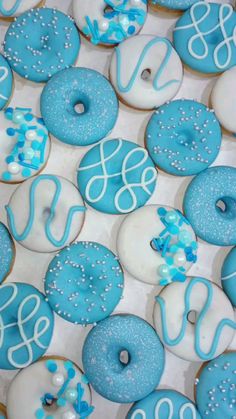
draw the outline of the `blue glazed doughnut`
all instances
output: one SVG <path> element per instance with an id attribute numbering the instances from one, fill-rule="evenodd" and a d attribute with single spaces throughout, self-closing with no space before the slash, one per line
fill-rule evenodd
<path id="1" fill-rule="evenodd" d="M 74 64 L 78 55 L 80 47 L 80 38 L 76 28 L 72 20 L 68 16 L 61 12 L 50 8 L 43 8 L 41 9 L 33 9 L 19 16 L 10 26 L 6 34 L 4 42 L 4 54 L 13 70 L 21 76 L 35 82 L 46 82 L 53 74 Z"/>
<path id="2" fill-rule="evenodd" d="M 159 6 L 163 7 L 164 8 L 174 10 L 178 10 L 182 11 L 187 9 L 193 4 L 197 2 L 199 0 L 151 0 L 149 1 L 150 5 Z"/>
<path id="3" fill-rule="evenodd" d="M 66 320 L 76 324 L 81 324 L 85 325 L 99 321 L 110 315 L 120 300 L 122 293 L 124 279 L 122 270 L 116 256 L 108 249 L 102 245 L 94 242 L 78 242 L 67 247 L 54 257 L 48 268 L 45 280 L 45 290 L 49 303 L 54 311 Z"/>
<path id="4" fill-rule="evenodd" d="M 163 373 L 165 358 L 164 350 L 158 336 L 150 325 L 142 319 L 133 315 L 114 315 L 102 321 L 89 332 L 84 344 L 82 357 L 85 373 L 90 383 L 99 394 L 109 400 L 120 403 L 128 403 L 133 402 L 145 397 L 155 389 L 159 382 Z M 122 361 L 122 355 L 126 352 L 128 359 Z"/>
<path id="5" fill-rule="evenodd" d="M 235 13 L 231 4 L 224 4 L 210 3 L 203 1 L 199 1 L 191 6 L 177 22 L 174 31 L 174 45 L 183 62 L 192 69 L 204 73 L 220 73 L 225 71 L 236 64 L 236 45 L 234 41 L 236 26 L 236 11 Z"/>
<path id="6" fill-rule="evenodd" d="M 97 210 L 107 213 L 116 214 L 121 214 L 130 212 L 144 205 L 154 192 L 156 184 L 157 173 L 153 163 L 145 149 L 132 142 L 121 139 L 105 139 L 86 153 L 79 165 L 77 181 L 79 189 L 86 202 Z"/>
<path id="7" fill-rule="evenodd" d="M 236 381 L 236 352 L 229 352 L 221 355 L 203 366 L 195 381 L 196 387 L 195 393 L 197 406 L 201 416 L 204 419 L 234 419 L 236 416 L 236 399 L 235 395 Z"/>
<path id="8" fill-rule="evenodd" d="M 57 74 L 48 82 L 43 91 L 41 98 L 41 112 L 47 127 L 53 135 L 63 142 L 77 146 L 86 146 L 94 143 L 105 137 L 112 129 L 116 122 L 118 114 L 118 101 L 114 90 L 108 80 L 102 75 L 95 70 L 84 68 L 71 68 Z M 81 113 L 76 113 L 75 106 L 79 104 L 84 107 Z"/>
<path id="9" fill-rule="evenodd" d="M 14 246 L 13 241 L 7 228 L 4 224 L 0 222 L 0 285 L 9 274 L 12 268 L 12 266 L 14 262 L 15 254 L 15 250 Z"/>
<path id="10" fill-rule="evenodd" d="M 221 246 L 231 246 L 236 244 L 236 168 L 228 166 L 217 166 L 205 170 L 195 177 L 188 186 L 184 199 L 184 211 L 187 218 L 191 224 L 197 236 L 209 243 Z"/>
<path id="11" fill-rule="evenodd" d="M 0 286 L 0 309 L 2 338 L 0 344 L 0 368 L 8 370 L 21 368 L 25 368 L 38 359 L 45 353 L 51 341 L 54 325 L 54 320 L 53 313 L 49 305 L 45 300 L 45 298 L 37 289 L 30 285 L 21 283 L 7 283 Z"/>
<path id="12" fill-rule="evenodd" d="M 230 251 L 225 260 L 222 268 L 221 275 L 222 286 L 224 291 L 228 297 L 234 307 L 236 307 L 236 247 Z"/>
<path id="13" fill-rule="evenodd" d="M 202 419 L 197 411 L 196 407 L 192 401 L 183 395 L 175 391 L 171 390 L 159 390 L 155 391 L 142 400 L 134 404 L 134 405 L 128 413 L 126 419 Z"/>
<path id="14" fill-rule="evenodd" d="M 213 111 L 202 104 L 191 100 L 176 100 L 161 106 L 152 116 L 148 124 L 146 132 L 146 145 L 150 155 L 157 166 L 166 172 L 178 176 L 188 176 L 196 174 L 207 168 L 216 158 L 219 152 L 222 137 L 220 125 Z"/>
<path id="15" fill-rule="evenodd" d="M 4 57 L 0 54 L 0 110 L 4 108 L 6 106 L 10 99 L 12 93 L 13 87 L 13 78 L 11 69 L 8 63 Z"/>

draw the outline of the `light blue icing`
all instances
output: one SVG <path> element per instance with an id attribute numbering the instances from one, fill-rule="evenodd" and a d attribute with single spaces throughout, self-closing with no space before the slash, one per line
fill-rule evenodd
<path id="1" fill-rule="evenodd" d="M 148 124 L 146 132 L 146 144 L 150 155 L 157 166 L 168 173 L 179 176 L 188 176 L 196 174 L 202 171 L 215 161 L 220 149 L 222 135 L 220 125 L 213 111 L 202 104 L 192 100 L 183 100 L 176 100 L 163 105 L 153 114 Z"/>
<path id="2" fill-rule="evenodd" d="M 229 327 L 236 330 L 236 323 L 230 319 L 222 319 L 218 324 L 216 328 L 213 340 L 210 348 L 208 352 L 204 352 L 201 348 L 201 327 L 204 320 L 205 316 L 208 312 L 211 306 L 213 295 L 213 288 L 211 282 L 203 278 L 196 277 L 191 279 L 186 289 L 184 301 L 185 301 L 185 306 L 182 319 L 182 323 L 179 334 L 175 338 L 171 338 L 169 335 L 170 330 L 168 330 L 167 323 L 166 308 L 166 304 L 164 300 L 161 296 L 157 296 L 156 300 L 160 307 L 161 313 L 161 321 L 163 340 L 164 344 L 170 346 L 176 346 L 181 342 L 185 335 L 188 325 L 188 314 L 191 309 L 190 301 L 191 303 L 191 296 L 193 292 L 195 285 L 199 283 L 203 284 L 206 288 L 207 292 L 207 296 L 205 304 L 202 309 L 198 314 L 195 325 L 195 337 L 194 344 L 195 352 L 198 356 L 200 358 L 205 361 L 214 358 L 222 331 L 225 327 Z"/>
<path id="3" fill-rule="evenodd" d="M 54 326 L 54 322 L 53 313 L 49 305 L 45 300 L 45 298 L 37 289 L 30 285 L 21 283 L 7 283 L 0 286 L 0 322 L 1 326 L 0 331 L 0 368 L 8 370 L 22 368 L 26 367 L 39 358 L 45 353 L 50 343 Z"/>
<path id="4" fill-rule="evenodd" d="M 6 419 L 5 414 L 4 417 L 1 413 L 0 415 L 0 419 Z"/>
<path id="5" fill-rule="evenodd" d="M 192 401 L 183 395 L 175 391 L 171 390 L 159 390 L 155 391 L 142 400 L 135 403 L 131 409 L 125 419 L 202 419 L 197 411 L 196 407 Z"/>
<path id="6" fill-rule="evenodd" d="M 0 54 L 0 110 L 4 108 L 10 99 L 12 93 L 13 87 L 13 77 L 11 69 L 8 63 L 4 57 Z"/>
<path id="7" fill-rule="evenodd" d="M 226 294 L 234 307 L 236 307 L 236 248 L 233 248 L 229 253 L 226 258 L 223 265 L 221 273 L 221 281 L 223 289 Z"/>
<path id="8" fill-rule="evenodd" d="M 9 273 L 13 264 L 15 255 L 14 245 L 11 237 L 8 230 L 5 226 L 5 225 L 0 222 L 0 285 Z"/>
<path id="9" fill-rule="evenodd" d="M 151 48 L 156 44 L 161 43 L 166 45 L 166 53 L 160 66 L 154 77 L 153 82 L 153 86 L 155 90 L 160 91 L 171 85 L 176 83 L 180 83 L 182 81 L 176 79 L 170 80 L 160 86 L 159 82 L 161 77 L 169 62 L 169 60 L 173 50 L 171 43 L 167 39 L 159 37 L 156 37 L 146 44 L 146 45 L 143 49 L 131 77 L 126 86 L 122 85 L 121 78 L 122 59 L 121 54 L 120 48 L 118 47 L 115 49 L 116 53 L 116 59 L 117 57 L 116 63 L 117 71 L 116 69 L 117 79 L 117 83 L 118 89 L 122 94 L 131 90 L 139 73 L 140 73 L 140 68 L 146 56 Z"/>
<path id="10" fill-rule="evenodd" d="M 65 68 L 74 64 L 79 52 L 80 46 L 80 39 L 76 28 L 72 20 L 63 13 L 54 9 L 46 8 L 29 10 L 18 17 L 10 26 L 5 36 L 4 49 L 4 53 L 11 67 L 21 76 L 35 82 L 46 82 L 52 75 Z"/>
<path id="11" fill-rule="evenodd" d="M 174 31 L 174 45 L 183 62 L 193 69 L 205 73 L 219 73 L 225 71 L 236 64 L 236 46 L 235 42 L 236 20 L 236 15 L 231 4 L 224 4 L 210 3 L 203 1 L 199 1 L 191 6 L 177 22 Z"/>
<path id="12" fill-rule="evenodd" d="M 43 91 L 41 98 L 41 112 L 47 127 L 52 134 L 60 140 L 66 143 L 77 146 L 86 146 L 94 143 L 105 137 L 113 128 L 117 119 L 118 113 L 118 101 L 113 88 L 107 79 L 101 74 L 95 70 L 84 68 L 71 68 L 57 74 L 48 82 Z M 77 113 L 74 106 L 81 103 L 84 107 L 83 113 Z"/>
<path id="13" fill-rule="evenodd" d="M 202 239 L 210 243 L 221 246 L 230 246 L 236 244 L 236 169 L 229 166 L 217 166 L 205 170 L 194 178 L 189 185 L 185 194 L 184 201 L 184 211 L 187 218 L 191 224 L 196 234 Z M 221 207 L 221 203 L 224 203 L 225 209 Z"/>
<path id="14" fill-rule="evenodd" d="M 122 270 L 119 262 L 117 258 L 109 249 L 98 243 L 92 242 L 77 242 L 66 248 L 56 255 L 49 265 L 45 279 L 45 290 L 49 303 L 54 311 L 66 320 L 78 324 L 87 324 L 97 322 L 110 315 L 120 300 L 122 294 L 124 279 Z"/>
<path id="15" fill-rule="evenodd" d="M 45 231 L 47 238 L 51 244 L 56 247 L 61 247 L 65 245 L 68 239 L 70 232 L 71 225 L 74 217 L 76 213 L 83 212 L 87 209 L 83 206 L 72 206 L 69 211 L 66 222 L 63 234 L 60 240 L 57 240 L 53 235 L 51 231 L 51 225 L 53 221 L 60 196 L 61 192 L 61 184 L 60 180 L 57 176 L 51 175 L 40 175 L 35 178 L 30 187 L 29 199 L 30 205 L 30 210 L 28 220 L 26 225 L 22 233 L 18 233 L 17 228 L 15 224 L 15 219 L 13 211 L 9 205 L 6 206 L 7 215 L 10 228 L 12 234 L 16 241 L 22 241 L 26 239 L 30 233 L 35 220 L 35 198 L 37 187 L 40 183 L 47 180 L 55 184 L 55 192 L 51 203 L 50 212 L 46 220 L 45 225 Z"/>
<path id="16" fill-rule="evenodd" d="M 112 401 L 120 403 L 130 403 L 141 399 L 147 396 L 158 384 L 163 373 L 165 358 L 164 350 L 158 336 L 150 325 L 142 319 L 133 315 L 116 315 L 108 318 L 98 323 L 89 333 L 85 341 L 83 349 L 83 362 L 85 373 L 90 383 L 99 394 Z M 119 355 L 124 351 L 128 352 L 128 363 L 122 362 Z"/>
<path id="17" fill-rule="evenodd" d="M 84 34 L 89 37 L 91 42 L 96 45 L 101 44 L 115 45 L 123 41 L 128 38 L 137 34 L 145 23 L 147 12 L 147 0 L 140 0 L 140 7 L 133 7 L 130 0 L 120 0 L 116 1 L 108 0 L 104 0 L 104 9 L 108 6 L 113 10 L 104 13 L 103 20 L 108 22 L 108 28 L 104 31 L 99 27 L 99 23 L 96 19 L 92 21 L 89 16 L 85 16 L 86 25 L 81 29 Z"/>
<path id="18" fill-rule="evenodd" d="M 158 5 L 169 9 L 176 10 L 184 10 L 188 9 L 191 5 L 197 2 L 199 0 L 150 0 L 151 4 L 156 5 Z"/>
<path id="19" fill-rule="evenodd" d="M 46 162 L 48 157 L 48 149 L 50 140 L 49 137 L 48 132 L 42 119 L 35 117 L 32 113 L 32 109 L 28 108 L 16 108 L 14 109 L 9 107 L 4 111 L 4 115 L 7 120 L 9 120 L 9 126 L 6 130 L 6 134 L 12 146 L 10 154 L 5 157 L 6 166 L 6 170 L 1 173 L 1 177 L 4 182 L 11 182 L 24 180 L 38 173 L 42 169 Z M 11 171 L 10 167 L 12 163 L 16 163 L 19 168 L 17 173 Z M 34 137 L 32 140 L 26 138 L 29 133 L 34 133 Z"/>
<path id="20" fill-rule="evenodd" d="M 102 141 L 87 152 L 81 161 L 78 171 L 78 176 L 77 178 L 79 189 L 86 202 L 99 211 L 113 214 L 128 213 L 139 207 L 144 205 L 153 193 L 156 185 L 157 172 L 146 150 L 134 143 L 123 139 L 107 139 Z"/>
<path id="21" fill-rule="evenodd" d="M 228 352 L 216 358 L 212 361 L 203 366 L 203 368 L 200 372 L 199 376 L 196 380 L 196 402 L 200 413 L 203 419 L 235 419 L 236 415 L 236 399 L 235 395 L 236 389 L 236 352 Z"/>

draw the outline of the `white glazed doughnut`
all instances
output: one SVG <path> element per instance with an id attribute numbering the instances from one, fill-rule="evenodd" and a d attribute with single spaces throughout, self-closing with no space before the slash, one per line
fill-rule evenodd
<path id="1" fill-rule="evenodd" d="M 149 35 L 140 35 L 122 42 L 115 50 L 112 56 L 110 66 L 110 79 L 119 97 L 129 106 L 140 109 L 152 109 L 160 106 L 174 97 L 177 93 L 181 85 L 183 77 L 183 69 L 181 61 L 178 55 L 168 39 Z"/>
<path id="2" fill-rule="evenodd" d="M 12 18 L 16 17 L 28 10 L 35 7 L 40 5 L 41 2 L 42 4 L 42 0 L 0 0 L 0 17 L 9 19 Z"/>
<path id="3" fill-rule="evenodd" d="M 89 416 L 93 409 L 91 405 L 91 394 L 86 378 L 76 365 L 69 361 L 54 357 L 52 359 L 48 358 L 44 358 L 28 367 L 17 374 L 10 386 L 7 397 L 7 415 L 8 419 L 42 419 L 46 418 L 61 419 L 75 419 Z"/>
<path id="4" fill-rule="evenodd" d="M 41 252 L 52 252 L 64 247 L 76 239 L 82 227 L 85 213 L 85 208 L 80 194 L 77 188 L 68 180 L 58 176 L 52 175 L 40 175 L 26 181 L 19 186 L 13 194 L 7 207 L 8 222 L 12 236 L 21 244 L 25 247 L 31 250 Z"/>
<path id="5" fill-rule="evenodd" d="M 236 103 L 235 99 L 236 83 L 236 66 L 235 66 L 225 72 L 218 78 L 214 87 L 211 94 L 211 103 L 217 117 L 222 126 L 229 131 L 235 134 L 236 132 Z"/>
<path id="6" fill-rule="evenodd" d="M 160 294 L 156 297 L 156 303 L 154 309 L 154 324 L 157 332 L 164 345 L 173 353 L 177 356 L 186 360 L 193 361 L 206 361 L 214 358 L 223 353 L 230 344 L 235 334 L 236 324 L 234 320 L 234 314 L 233 307 L 221 288 L 206 279 L 193 277 L 182 283 L 173 283 L 163 289 Z"/>
<path id="7" fill-rule="evenodd" d="M 169 207 L 156 205 L 148 205 L 137 210 L 127 216 L 124 220 L 119 231 L 117 241 L 117 246 L 118 254 L 122 264 L 129 273 L 138 279 L 145 283 L 165 285 L 173 281 L 184 281 L 186 272 L 197 259 L 196 255 L 197 247 L 196 237 L 192 228 L 185 217 L 177 210 Z"/>

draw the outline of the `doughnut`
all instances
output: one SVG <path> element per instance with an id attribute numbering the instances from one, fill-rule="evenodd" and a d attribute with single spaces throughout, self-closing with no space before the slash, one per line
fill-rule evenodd
<path id="1" fill-rule="evenodd" d="M 220 287 L 206 279 L 198 277 L 193 277 L 182 283 L 179 282 L 173 283 L 163 289 L 156 299 L 154 310 L 154 322 L 156 330 L 166 348 L 175 355 L 183 359 L 190 361 L 204 361 L 212 359 L 223 353 L 230 344 L 235 334 L 236 324 L 234 320 L 234 313 L 232 305 Z"/>
<path id="2" fill-rule="evenodd" d="M 45 82 L 50 79 L 52 75 L 63 69 L 67 68 L 75 63 L 80 49 L 80 38 L 72 19 L 63 13 L 57 10 L 49 8 L 41 8 L 28 11 L 18 17 L 9 27 L 4 40 L 4 54 L 13 70 L 22 77 L 35 82 Z"/>
<path id="3" fill-rule="evenodd" d="M 233 248 L 229 253 L 225 259 L 222 269 L 221 274 L 221 281 L 222 287 L 224 291 L 228 297 L 234 307 L 236 307 L 236 248 Z"/>
<path id="4" fill-rule="evenodd" d="M 176 24 L 173 35 L 174 45 L 183 62 L 192 69 L 206 74 L 213 73 L 220 73 L 225 71 L 236 64 L 236 45 L 234 41 L 235 37 L 236 23 L 236 13 L 231 4 L 224 4 L 210 3 L 203 1 L 199 1 L 191 6 L 179 19 Z"/>
<path id="5" fill-rule="evenodd" d="M 110 66 L 110 79 L 118 95 L 124 103 L 131 107 L 143 110 L 153 109 L 171 99 L 176 95 L 182 83 L 183 75 L 183 70 L 181 61 L 171 44 L 167 39 L 151 35 L 140 35 L 126 40 L 116 47 L 112 56 Z"/>
<path id="6" fill-rule="evenodd" d="M 149 5 L 154 8 L 159 7 L 170 10 L 175 11 L 183 11 L 187 9 L 192 5 L 198 1 L 199 0 L 149 0 Z"/>
<path id="7" fill-rule="evenodd" d="M 42 359 L 18 373 L 11 383 L 9 389 L 7 397 L 7 411 L 8 419 L 47 419 L 67 419 L 86 418 L 92 413 L 94 409 L 91 405 L 91 392 L 86 378 L 78 367 L 69 360 L 55 356 L 50 358 L 46 357 Z"/>
<path id="8" fill-rule="evenodd" d="M 47 127 L 54 136 L 61 141 L 74 146 L 86 146 L 97 142 L 110 133 L 116 122 L 118 115 L 118 101 L 114 90 L 108 80 L 101 74 L 93 69 L 81 68 L 73 68 L 62 71 L 54 76 L 46 85 L 42 93 L 41 100 L 41 112 Z"/>
<path id="9" fill-rule="evenodd" d="M 43 169 L 47 162 L 50 152 L 50 138 L 46 127 L 42 119 L 35 116 L 30 108 L 8 108 L 4 111 L 0 112 L 0 133 L 1 137 L 0 152 L 0 181 L 7 183 L 18 183 L 37 174 Z"/>
<path id="10" fill-rule="evenodd" d="M 27 11 L 37 6 L 39 7 L 41 3 L 45 3 L 41 0 L 0 0 L 0 18 L 9 20 L 9 19 L 13 20 L 14 18 Z"/>
<path id="11" fill-rule="evenodd" d="M 13 241 L 9 232 L 7 228 L 4 224 L 0 222 L 0 285 L 10 273 L 12 269 L 14 263 L 15 257 L 15 247 Z"/>
<path id="12" fill-rule="evenodd" d="M 97 45 L 113 46 L 132 36 L 136 35 L 142 28 L 145 22 L 147 14 L 147 0 L 81 0 L 73 0 L 73 15 L 76 23 L 80 31 L 92 44 Z"/>
<path id="13" fill-rule="evenodd" d="M 12 94 L 13 88 L 13 77 L 11 69 L 8 63 L 4 57 L 4 56 L 0 54 L 0 110 L 4 108 L 7 104 L 9 101 Z"/>
<path id="14" fill-rule="evenodd" d="M 196 379 L 196 383 L 195 392 L 197 405 L 202 418 L 217 419 L 234 419 L 236 416 L 236 400 L 235 396 L 236 380 L 236 352 L 229 352 L 223 354 L 217 358 L 203 365 Z"/>
<path id="15" fill-rule="evenodd" d="M 6 409 L 4 405 L 0 403 L 0 419 L 6 419 Z"/>
<path id="16" fill-rule="evenodd" d="M 195 234 L 190 224 L 181 212 L 170 207 L 155 205 L 147 205 L 126 216 L 120 227 L 117 239 L 117 251 L 122 264 L 127 271 L 133 276 L 143 282 L 155 285 L 166 285 L 171 282 L 185 281 L 186 277 L 186 273 L 197 259 L 197 244 Z"/>
<path id="17" fill-rule="evenodd" d="M 235 108 L 235 102 L 233 94 L 236 88 L 236 67 L 233 67 L 224 73 L 217 79 L 216 83 L 213 88 L 211 95 L 211 103 L 213 107 L 217 117 L 224 128 L 232 133 L 236 134 Z"/>
<path id="18" fill-rule="evenodd" d="M 50 343 L 52 337 L 54 325 L 54 320 L 53 313 L 49 305 L 45 300 L 45 297 L 36 288 L 31 285 L 22 283 L 7 283 L 0 286 L 0 319 L 1 323 L 0 360 L 0 369 L 9 370 L 25 368 L 38 359 L 45 353 Z"/>
<path id="19" fill-rule="evenodd" d="M 207 169 L 195 177 L 191 182 L 188 187 L 184 197 L 184 211 L 186 216 L 198 237 L 209 243 L 221 246 L 230 246 L 236 244 L 236 168 L 228 166 L 217 166 Z"/>
<path id="20" fill-rule="evenodd" d="M 201 419 L 201 418 L 193 402 L 186 397 L 176 391 L 163 389 L 155 391 L 142 400 L 135 403 L 131 409 L 126 417 L 126 419 L 183 419 Z"/>
<path id="21" fill-rule="evenodd" d="M 76 239 L 83 225 L 85 214 L 85 208 L 80 194 L 76 187 L 69 181 L 65 178 L 48 174 L 50 175 L 40 175 L 24 182 L 17 188 L 10 199 L 9 203 L 6 207 L 10 231 L 15 240 L 28 249 L 37 252 L 52 252 L 64 247 Z"/>
<path id="22" fill-rule="evenodd" d="M 88 334 L 83 347 L 82 357 L 85 373 L 88 379 L 95 391 L 107 399 L 119 403 L 129 403 L 142 399 L 155 389 L 159 382 L 163 372 L 165 360 L 164 350 L 158 336 L 155 332 L 151 325 L 144 320 L 134 315 L 123 314 L 112 316 L 98 323 Z"/>
<path id="23" fill-rule="evenodd" d="M 151 117 L 146 130 L 146 146 L 150 155 L 154 162 L 159 168 L 168 173 L 177 176 L 189 176 L 194 175 L 202 171 L 215 161 L 220 149 L 222 136 L 220 125 L 213 111 L 202 104 L 192 100 L 187 100 L 176 100 L 165 104 L 158 109 Z"/>
<path id="24" fill-rule="evenodd" d="M 96 210 L 112 214 L 122 214 L 130 212 L 141 206 L 143 206 L 152 195 L 155 189 L 157 176 L 157 172 L 146 150 L 132 142 L 126 140 L 120 139 L 105 139 L 88 151 L 82 159 L 78 168 L 78 174 L 77 179 L 79 189 L 85 201 Z"/>
<path id="25" fill-rule="evenodd" d="M 45 279 L 45 291 L 49 303 L 53 310 L 60 316 L 66 320 L 76 324 L 80 324 L 84 325 L 97 322 L 110 315 L 121 299 L 124 280 L 122 269 L 116 256 L 106 247 L 98 243 L 85 241 L 87 242 L 78 242 L 67 247 L 55 256 L 49 265 Z"/>

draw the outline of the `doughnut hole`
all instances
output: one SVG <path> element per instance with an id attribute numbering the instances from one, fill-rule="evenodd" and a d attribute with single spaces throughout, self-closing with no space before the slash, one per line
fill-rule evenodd
<path id="1" fill-rule="evenodd" d="M 49 218 L 50 217 L 52 212 L 50 207 L 45 208 L 43 209 L 42 218 L 45 223 Z"/>
<path id="2" fill-rule="evenodd" d="M 143 70 L 141 74 L 141 79 L 145 81 L 150 81 L 152 77 L 151 78 L 152 74 L 151 69 L 147 68 Z"/>
<path id="3" fill-rule="evenodd" d="M 89 101 L 87 96 L 83 94 L 76 92 L 73 96 L 68 99 L 67 108 L 67 112 L 74 116 L 83 116 L 88 112 L 89 108 Z"/>
<path id="4" fill-rule="evenodd" d="M 121 350 L 119 355 L 119 359 L 121 363 L 124 367 L 128 365 L 130 361 L 130 356 L 129 352 L 125 349 L 123 350 Z"/>
<path id="5" fill-rule="evenodd" d="M 109 14 L 113 12 L 114 11 L 112 7 L 108 5 L 104 8 L 103 13 L 103 15 L 106 16 L 106 14 Z"/>
<path id="6" fill-rule="evenodd" d="M 195 325 L 197 320 L 197 311 L 195 310 L 190 310 L 187 315 L 187 319 L 190 324 Z"/>
<path id="7" fill-rule="evenodd" d="M 227 196 L 225 197 L 219 198 L 216 202 L 216 209 L 221 216 L 229 220 L 232 220 L 236 218 L 236 201 L 234 198 L 228 197 Z"/>
<path id="8" fill-rule="evenodd" d="M 74 110 L 77 114 L 81 114 L 85 113 L 85 107 L 83 103 L 80 102 L 78 103 L 74 106 Z"/>
<path id="9" fill-rule="evenodd" d="M 176 140 L 175 140 L 180 146 L 184 146 L 186 147 L 191 146 L 195 138 L 193 138 L 193 136 L 190 130 L 184 129 L 186 130 L 181 130 L 178 134 L 177 132 Z"/>
<path id="10" fill-rule="evenodd" d="M 223 40 L 222 33 L 220 29 L 217 30 L 210 34 L 205 37 L 206 41 L 206 43 L 215 46 L 213 45 L 218 45 Z"/>
<path id="11" fill-rule="evenodd" d="M 45 411 L 46 412 L 51 414 L 56 412 L 58 409 L 57 402 L 57 398 L 55 397 L 52 399 L 47 399 L 47 395 L 44 395 L 43 399 L 42 406 Z"/>

